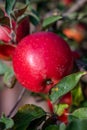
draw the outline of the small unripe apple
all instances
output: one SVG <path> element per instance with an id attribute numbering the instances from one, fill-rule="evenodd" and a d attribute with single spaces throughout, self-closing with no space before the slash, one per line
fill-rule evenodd
<path id="1" fill-rule="evenodd" d="M 48 93 L 53 86 L 62 78 L 67 75 L 71 73 L 73 66 L 73 58 L 72 53 L 67 43 L 60 37 L 56 34 L 52 32 L 39 32 L 37 33 L 36 33 L 29 35 L 23 39 L 21 40 L 16 49 L 13 58 L 13 66 L 15 74 L 18 80 L 23 86 L 31 91 L 35 92 Z"/>

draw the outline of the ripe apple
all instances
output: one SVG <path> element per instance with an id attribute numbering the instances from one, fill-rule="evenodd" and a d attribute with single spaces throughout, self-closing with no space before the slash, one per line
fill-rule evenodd
<path id="1" fill-rule="evenodd" d="M 13 65 L 14 71 L 16 76 L 19 81 L 23 86 L 31 91 L 35 92 L 48 93 L 53 86 L 63 77 L 71 73 L 73 66 L 73 58 L 72 53 L 67 43 L 60 37 L 56 34 L 52 32 L 38 32 L 27 36 L 23 39 L 21 40 L 16 49 L 13 58 Z"/>

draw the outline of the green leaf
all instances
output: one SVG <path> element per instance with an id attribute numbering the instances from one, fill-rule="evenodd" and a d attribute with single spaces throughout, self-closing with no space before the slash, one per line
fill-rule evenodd
<path id="1" fill-rule="evenodd" d="M 14 10 L 13 13 L 13 15 L 17 18 L 20 16 L 24 14 L 27 9 L 28 5 L 24 6 L 23 8 Z"/>
<path id="2" fill-rule="evenodd" d="M 5 9 L 8 15 L 10 15 L 14 7 L 16 0 L 5 0 Z"/>
<path id="3" fill-rule="evenodd" d="M 40 21 L 39 14 L 33 9 L 31 9 L 31 11 L 29 13 L 30 22 L 34 25 L 38 25 Z"/>
<path id="4" fill-rule="evenodd" d="M 44 130 L 59 130 L 59 126 L 55 125 L 51 125 L 49 126 Z"/>
<path id="5" fill-rule="evenodd" d="M 47 121 L 46 119 L 42 127 L 42 130 L 45 130 L 48 126 L 53 125 L 55 125 L 58 120 L 58 116 L 55 114 L 51 115 L 48 119 L 47 117 Z"/>
<path id="6" fill-rule="evenodd" d="M 75 120 L 70 122 L 67 127 L 66 130 L 87 130 L 87 120 L 83 120 L 75 119 Z"/>
<path id="7" fill-rule="evenodd" d="M 51 24 L 52 24 L 58 20 L 61 20 L 62 18 L 62 16 L 61 16 L 55 15 L 57 16 L 53 16 L 46 18 L 43 22 L 42 27 L 44 28 L 50 25 Z"/>
<path id="8" fill-rule="evenodd" d="M 12 88 L 14 83 L 15 83 L 16 78 L 15 78 L 13 69 L 12 68 L 8 68 L 8 69 L 5 73 L 3 79 L 4 85 L 5 83 L 7 87 Z"/>
<path id="9" fill-rule="evenodd" d="M 12 129 L 15 130 L 25 130 L 30 124 L 30 123 L 36 119 L 40 118 L 46 115 L 45 111 L 41 108 L 37 106 L 31 104 L 27 104 L 25 105 L 18 110 L 17 114 L 13 117 L 15 124 L 14 128 Z"/>
<path id="10" fill-rule="evenodd" d="M 30 0 L 25 0 L 25 3 L 28 4 L 32 1 Z"/>
<path id="11" fill-rule="evenodd" d="M 87 107 L 87 100 L 86 99 L 80 103 L 80 107 Z"/>
<path id="12" fill-rule="evenodd" d="M 65 77 L 53 88 L 52 87 L 52 91 L 50 97 L 50 98 L 52 101 L 53 102 L 54 102 L 60 97 L 72 90 L 77 84 L 82 76 L 86 74 L 86 72 L 78 72 L 73 74 L 72 74 Z"/>
<path id="13" fill-rule="evenodd" d="M 80 119 L 87 119 L 87 107 L 85 108 L 80 108 L 76 110 L 72 113 L 72 115 Z"/>
<path id="14" fill-rule="evenodd" d="M 0 18 L 3 18 L 4 16 L 4 12 L 0 7 Z"/>
<path id="15" fill-rule="evenodd" d="M 0 123 L 0 130 L 5 130 L 5 124 L 1 122 Z"/>
<path id="16" fill-rule="evenodd" d="M 7 65 L 3 62 L 0 60 L 0 75 L 6 74 L 5 73 L 8 69 Z"/>
<path id="17" fill-rule="evenodd" d="M 72 93 L 73 105 L 78 106 L 79 106 L 81 101 L 83 101 L 84 97 L 83 96 L 81 85 L 80 82 L 76 87 L 76 88 L 72 90 Z"/>
<path id="18" fill-rule="evenodd" d="M 66 125 L 64 123 L 60 123 L 59 128 L 59 130 L 65 130 L 66 129 Z"/>
<path id="19" fill-rule="evenodd" d="M 28 130 L 28 129 L 31 130 L 36 130 L 39 125 L 40 127 L 40 125 L 46 118 L 46 116 L 43 116 L 41 117 L 37 119 L 36 119 L 30 123 L 27 129 Z"/>
<path id="20" fill-rule="evenodd" d="M 64 110 L 68 108 L 68 104 L 57 104 L 55 105 L 54 106 L 54 113 L 55 113 L 60 116 L 64 113 Z"/>
<path id="21" fill-rule="evenodd" d="M 2 130 L 6 130 L 12 128 L 14 124 L 13 120 L 11 118 L 7 118 L 5 115 L 1 115 L 3 116 L 0 118 L 0 123 L 4 123 L 5 125 L 5 129 Z"/>

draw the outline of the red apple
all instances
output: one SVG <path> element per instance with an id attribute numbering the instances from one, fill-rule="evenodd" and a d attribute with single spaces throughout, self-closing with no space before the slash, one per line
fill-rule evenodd
<path id="1" fill-rule="evenodd" d="M 16 76 L 19 81 L 23 86 L 31 91 L 35 92 L 48 93 L 53 86 L 63 77 L 71 73 L 73 66 L 73 58 L 72 53 L 67 43 L 60 37 L 56 34 L 52 32 L 39 32 L 37 33 L 36 33 L 29 35 L 23 39 L 21 40 L 16 49 L 13 58 L 13 65 L 14 71 Z"/>

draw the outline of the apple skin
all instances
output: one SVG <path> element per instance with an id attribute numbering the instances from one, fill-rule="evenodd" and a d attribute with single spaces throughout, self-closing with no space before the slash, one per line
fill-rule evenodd
<path id="1" fill-rule="evenodd" d="M 77 60 L 81 58 L 81 54 L 77 51 L 73 50 L 75 51 L 72 51 L 72 54 L 75 60 L 76 59 Z"/>
<path id="2" fill-rule="evenodd" d="M 15 50 L 16 47 L 13 45 L 5 44 L 1 44 L 0 47 L 0 59 L 5 60 L 11 60 L 13 56 L 13 54 Z"/>
<path id="3" fill-rule="evenodd" d="M 10 36 L 11 31 L 9 27 L 5 26 L 1 26 L 0 24 L 0 41 L 9 42 L 10 42 L 11 39 Z"/>
<path id="4" fill-rule="evenodd" d="M 30 30 L 29 21 L 29 17 L 25 17 L 18 25 L 17 29 L 16 27 L 16 33 L 15 31 L 16 35 L 16 41 L 17 43 L 23 38 L 27 35 L 29 34 L 29 28 Z M 13 22 L 12 20 L 13 29 L 14 31 L 17 24 L 14 20 Z"/>
<path id="5" fill-rule="evenodd" d="M 72 96 L 70 92 L 69 92 L 63 96 L 59 101 L 59 103 L 60 103 L 64 104 L 62 103 L 67 104 L 70 106 L 72 103 Z"/>
<path id="6" fill-rule="evenodd" d="M 54 114 L 53 105 L 50 99 L 47 99 L 47 104 L 48 108 L 52 114 L 53 112 Z"/>
<path id="7" fill-rule="evenodd" d="M 48 93 L 53 86 L 63 77 L 71 73 L 73 66 L 73 58 L 72 53 L 67 43 L 60 37 L 56 34 L 52 32 L 39 32 L 29 35 L 23 39 L 21 40 L 16 49 L 13 58 L 13 66 L 15 74 L 18 80 L 24 87 L 33 92 L 42 93 Z"/>

